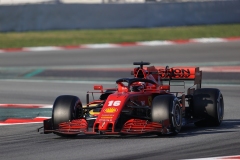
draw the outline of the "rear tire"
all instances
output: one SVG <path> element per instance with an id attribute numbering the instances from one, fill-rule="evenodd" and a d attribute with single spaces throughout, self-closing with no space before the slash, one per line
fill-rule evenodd
<path id="1" fill-rule="evenodd" d="M 195 118 L 203 119 L 199 121 L 194 123 L 197 126 L 218 126 L 222 123 L 224 112 L 224 102 L 223 97 L 219 89 L 209 88 L 205 88 L 201 89 L 197 89 L 194 93 L 193 98 L 193 113 Z"/>
<path id="2" fill-rule="evenodd" d="M 80 118 L 82 109 L 82 105 L 80 100 L 78 97 L 69 95 L 63 95 L 58 97 L 57 97 L 54 103 L 52 113 L 52 117 L 53 129 L 57 129 L 59 128 L 59 124 L 63 122 L 68 122 L 73 120 L 74 119 Z"/>
<path id="3" fill-rule="evenodd" d="M 181 129 L 182 125 L 182 110 L 177 98 L 175 96 L 171 95 L 160 95 L 156 97 L 155 97 L 152 104 L 152 112 L 151 110 L 152 120 L 154 122 L 158 122 L 160 123 L 165 120 L 169 120 L 170 126 L 164 126 L 168 128 L 171 134 L 175 135 L 179 133 Z"/>

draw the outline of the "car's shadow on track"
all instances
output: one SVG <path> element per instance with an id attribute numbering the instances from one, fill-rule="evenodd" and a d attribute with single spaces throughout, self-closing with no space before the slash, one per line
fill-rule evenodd
<path id="1" fill-rule="evenodd" d="M 156 138 L 174 138 L 189 137 L 206 134 L 220 134 L 230 132 L 236 132 L 236 129 L 240 128 L 240 119 L 233 119 L 229 120 L 224 120 L 220 126 L 216 127 L 210 127 L 212 126 L 206 127 L 197 127 L 193 124 L 190 124 L 186 126 L 182 127 L 181 132 L 177 135 L 156 135 L 152 134 L 136 135 L 80 135 L 72 137 L 57 137 L 54 139 L 129 139 Z"/>
<path id="2" fill-rule="evenodd" d="M 211 126 L 205 127 L 198 127 L 193 124 L 182 127 L 181 132 L 176 136 L 179 137 L 184 137 L 195 136 L 205 134 L 218 134 L 230 132 L 236 132 L 236 129 L 239 128 L 240 128 L 240 120 L 238 119 L 233 119 L 229 120 L 223 120 L 222 124 L 219 126 L 215 127 Z"/>

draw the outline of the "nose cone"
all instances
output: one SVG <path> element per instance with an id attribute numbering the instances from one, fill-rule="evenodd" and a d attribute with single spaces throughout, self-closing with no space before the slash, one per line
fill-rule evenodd
<path id="1" fill-rule="evenodd" d="M 99 131 L 112 132 L 113 132 L 113 124 L 109 122 L 103 121 L 105 122 L 100 122 L 99 125 Z"/>

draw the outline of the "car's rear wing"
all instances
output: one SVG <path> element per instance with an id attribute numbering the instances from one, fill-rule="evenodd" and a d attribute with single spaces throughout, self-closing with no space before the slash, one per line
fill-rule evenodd
<path id="1" fill-rule="evenodd" d="M 142 66 L 145 65 L 150 65 L 150 63 L 148 62 L 134 62 L 133 65 L 140 65 L 140 67 L 134 68 L 133 72 L 131 72 L 132 76 L 133 74 L 135 78 L 139 78 L 150 79 L 148 78 L 153 77 L 158 83 L 160 86 L 162 81 L 169 81 L 169 86 L 171 80 L 177 81 L 180 80 L 184 81 L 189 80 L 194 81 L 194 85 L 196 85 L 196 88 L 201 88 L 202 75 L 202 71 L 199 70 L 199 67 L 188 67 L 182 66 L 169 68 L 168 66 L 164 67 L 157 67 L 157 68 L 153 66 L 145 67 Z"/>
<path id="2" fill-rule="evenodd" d="M 194 81 L 194 85 L 198 86 L 197 87 L 197 88 L 201 88 L 202 75 L 202 71 L 199 70 L 199 67 L 175 67 L 169 68 L 168 66 L 164 67 L 160 67 L 156 68 L 153 66 L 149 66 L 151 67 L 147 67 L 146 69 L 148 73 L 148 74 L 152 74 L 154 78 L 158 81 L 162 81 L 179 80 L 184 80 L 182 81 L 190 80 Z"/>

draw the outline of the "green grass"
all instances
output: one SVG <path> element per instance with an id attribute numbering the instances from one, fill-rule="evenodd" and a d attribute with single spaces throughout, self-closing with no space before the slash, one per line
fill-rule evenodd
<path id="1" fill-rule="evenodd" d="M 139 41 L 162 40 L 166 40 L 187 39 L 191 38 L 212 37 L 231 37 L 240 36 L 240 24 L 234 24 L 230 25 L 218 25 L 200 26 L 178 27 L 172 27 L 152 28 L 146 29 L 142 28 L 132 29 L 119 29 L 97 30 L 58 30 L 52 31 L 18 32 L 9 32 L 5 33 L 0 31 L 0 48 L 18 48 L 22 47 L 43 46 L 55 46 L 78 45 L 83 44 L 106 43 L 111 43 L 132 42 Z"/>

